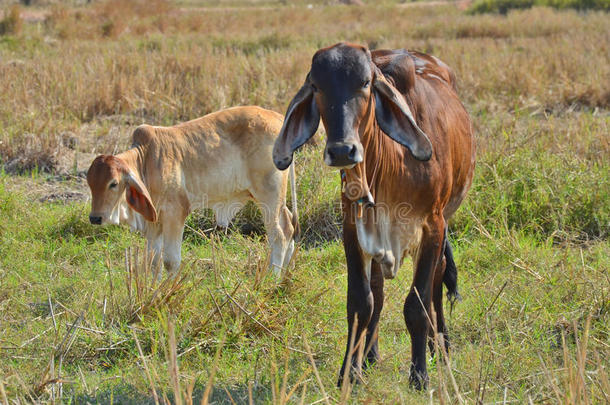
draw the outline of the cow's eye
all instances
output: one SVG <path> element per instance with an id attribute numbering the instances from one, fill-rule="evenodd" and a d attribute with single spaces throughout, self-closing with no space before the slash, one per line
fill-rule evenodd
<path id="1" fill-rule="evenodd" d="M 311 84 L 311 89 L 312 87 L 313 92 L 317 92 L 318 90 L 317 86 L 315 84 Z"/>
<path id="2" fill-rule="evenodd" d="M 117 187 L 118 183 L 119 182 L 114 181 L 110 183 L 109 188 L 111 189 L 115 189 Z"/>
<path id="3" fill-rule="evenodd" d="M 370 80 L 366 80 L 363 84 L 362 87 L 366 89 L 367 88 L 370 86 Z"/>

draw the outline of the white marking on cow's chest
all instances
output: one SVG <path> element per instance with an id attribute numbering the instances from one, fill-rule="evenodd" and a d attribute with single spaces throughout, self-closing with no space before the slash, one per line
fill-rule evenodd
<path id="1" fill-rule="evenodd" d="M 358 242 L 365 259 L 365 274 L 370 281 L 371 259 L 380 264 L 385 278 L 391 279 L 395 277 L 400 266 L 406 254 L 412 255 L 416 252 L 421 240 L 422 232 L 422 219 L 415 217 L 396 217 L 383 208 L 371 207 L 362 209 L 362 216 L 356 216 L 356 226 Z"/>

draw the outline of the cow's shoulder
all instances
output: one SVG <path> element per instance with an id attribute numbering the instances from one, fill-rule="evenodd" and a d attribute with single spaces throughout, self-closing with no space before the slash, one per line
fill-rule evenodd
<path id="1" fill-rule="evenodd" d="M 454 88 L 456 87 L 456 83 L 455 74 L 449 66 L 437 57 L 416 51 L 408 51 L 414 61 L 416 74 L 430 78 L 441 79 Z"/>
<path id="2" fill-rule="evenodd" d="M 148 145 L 149 144 L 156 139 L 157 135 L 154 127 L 150 125 L 144 124 L 137 127 L 134 131 L 132 135 L 132 147 Z"/>
<path id="3" fill-rule="evenodd" d="M 404 94 L 412 87 L 417 79 L 430 80 L 441 80 L 451 87 L 455 89 L 455 76 L 451 68 L 437 57 L 421 52 L 402 49 L 396 50 L 377 50 L 372 52 L 373 61 L 386 77 L 392 81 L 396 88 Z"/>
<path id="4" fill-rule="evenodd" d="M 375 64 L 383 74 L 401 93 L 405 94 L 413 87 L 415 80 L 415 67 L 414 62 L 407 51 L 402 48 L 397 50 L 376 50 L 371 52 L 372 59 Z"/>

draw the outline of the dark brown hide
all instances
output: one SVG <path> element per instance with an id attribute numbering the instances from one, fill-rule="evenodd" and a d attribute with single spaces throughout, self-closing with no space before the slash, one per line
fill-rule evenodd
<path id="1" fill-rule="evenodd" d="M 307 123 L 292 122 L 288 116 L 283 128 L 316 127 L 315 116 L 319 114 L 327 132 L 327 145 L 346 145 L 338 164 L 325 152 L 325 162 L 333 167 L 343 165 L 346 183 L 342 197 L 343 211 L 343 238 L 348 270 L 347 312 L 348 328 L 348 342 L 352 341 L 353 325 L 357 317 L 355 343 L 366 330 L 366 347 L 372 348 L 364 367 L 378 358 L 376 327 L 383 304 L 383 275 L 393 277 L 405 256 L 411 254 L 414 264 L 413 281 L 406 299 L 403 313 L 411 339 L 411 383 L 420 389 L 427 384 L 426 345 L 430 328 L 426 313 L 432 314 L 432 301 L 437 315 L 437 331 L 446 334 L 442 309 L 442 287 L 448 243 L 445 237 L 447 222 L 461 204 L 472 181 L 475 157 L 474 141 L 469 117 L 455 91 L 455 77 L 448 66 L 433 56 L 404 50 L 379 50 L 370 52 L 362 46 L 342 43 L 318 51 L 313 58 L 311 71 L 300 94 L 307 93 L 307 104 L 300 103 L 300 116 L 311 117 Z M 311 135 L 307 133 L 288 133 L 282 131 L 276 145 L 287 145 L 292 138 L 301 141 Z M 286 155 L 274 155 L 275 163 L 290 162 L 294 149 L 284 148 Z M 348 374 L 358 373 L 363 367 L 353 355 Z M 375 206 L 360 207 L 369 190 Z M 347 349 L 339 380 L 347 373 Z M 358 154 L 348 154 L 349 150 L 362 151 L 363 158 L 359 161 Z M 395 265 L 388 273 L 388 262 L 393 258 Z M 314 113 L 307 111 L 313 98 Z"/>

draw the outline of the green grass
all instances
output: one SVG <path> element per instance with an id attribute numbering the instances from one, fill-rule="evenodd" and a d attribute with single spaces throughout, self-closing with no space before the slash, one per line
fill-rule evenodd
<path id="1" fill-rule="evenodd" d="M 327 393 L 338 401 L 340 394 L 334 387 L 346 335 L 344 298 L 346 287 L 344 253 L 336 236 L 321 237 L 311 223 L 337 195 L 336 174 L 327 169 L 324 177 L 313 169 L 322 152 L 318 146 L 299 154 L 299 193 L 304 209 L 305 240 L 316 242 L 302 246 L 286 283 L 280 286 L 264 275 L 266 249 L 263 235 L 245 236 L 237 232 L 238 225 L 227 235 L 212 231 L 206 239 L 191 231 L 185 239 L 184 281 L 175 297 L 146 311 L 140 322 L 129 323 L 134 305 L 126 287 L 125 249 L 145 248 L 142 239 L 119 227 L 98 228 L 87 224 L 87 204 L 64 205 L 34 202 L 9 189 L 15 178 L 4 175 L 0 189 L 0 291 L 3 329 L 0 340 L 4 362 L 2 380 L 9 396 L 28 398 L 42 382 L 51 378 L 43 372 L 54 356 L 56 374 L 59 356 L 55 348 L 64 340 L 72 323 L 82 315 L 74 340 L 62 363 L 63 398 L 70 401 L 139 402 L 143 395 L 150 397 L 149 387 L 131 330 L 135 330 L 150 368 L 156 370 L 158 392 L 173 396 L 169 377 L 167 317 L 175 317 L 180 376 L 184 388 L 194 380 L 194 397 L 202 397 L 219 343 L 224 340 L 214 382 L 213 401 L 247 401 L 249 384 L 256 402 L 278 402 L 286 370 L 288 391 L 311 368 L 305 354 L 288 350 L 287 346 L 304 352 L 304 338 L 309 343 Z M 518 401 L 555 401 L 556 389 L 564 399 L 573 391 L 563 376 L 577 365 L 576 339 L 589 334 L 585 367 L 586 391 L 594 403 L 609 393 L 602 376 L 609 353 L 608 275 L 610 250 L 607 240 L 608 186 L 605 165 L 586 167 L 568 153 L 557 156 L 534 148 L 481 154 L 472 193 L 452 227 L 463 300 L 448 318 L 453 344 L 453 373 L 461 395 L 471 402 L 483 395 L 486 402 L 508 398 Z M 401 269 L 397 279 L 386 284 L 386 303 L 380 328 L 382 361 L 367 377 L 367 386 L 356 387 L 350 400 L 419 403 L 428 397 L 408 389 L 409 342 L 402 317 L 402 305 L 411 277 L 410 260 Z M 321 390 L 312 375 L 307 375 L 306 401 L 321 399 Z M 439 365 L 431 360 L 431 387 L 439 387 Z M 52 395 L 51 384 L 37 394 L 43 399 Z M 191 225 L 203 224 L 205 212 L 191 219 Z M 257 223 L 256 217 L 245 211 L 241 220 Z M 446 369 L 441 367 L 444 385 L 448 386 Z M 53 303 L 56 327 L 48 303 Z M 457 398 L 449 385 L 449 398 Z M 564 348 L 569 362 L 564 364 Z M 249 313 L 242 311 L 231 298 Z"/>

